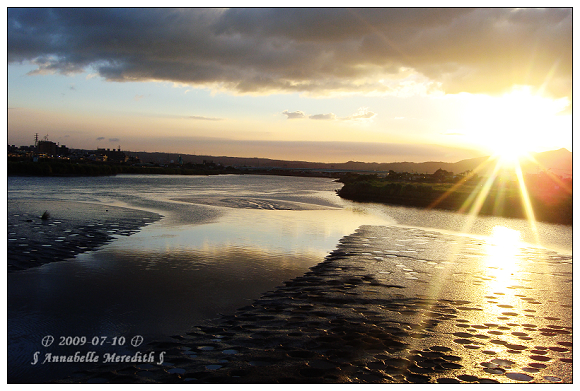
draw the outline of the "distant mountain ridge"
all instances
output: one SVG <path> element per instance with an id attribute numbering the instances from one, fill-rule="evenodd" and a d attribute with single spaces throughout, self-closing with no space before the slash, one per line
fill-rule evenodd
<path id="1" fill-rule="evenodd" d="M 573 158 L 572 154 L 573 153 L 564 148 L 557 150 L 549 151 L 538 153 L 532 155 L 545 169 L 551 171 L 555 174 L 562 176 L 572 176 Z M 524 170 L 527 169 L 534 169 L 532 163 L 526 163 L 528 162 L 522 164 Z"/>
<path id="2" fill-rule="evenodd" d="M 378 171 L 389 171 L 431 174 L 440 169 L 452 172 L 456 174 L 475 169 L 489 158 L 488 156 L 465 159 L 454 163 L 446 162 L 423 162 L 419 163 L 411 162 L 375 163 L 349 161 L 344 163 L 323 163 L 300 161 L 291 161 L 262 158 L 255 158 L 197 155 L 180 154 L 176 153 L 144 152 L 128 152 L 132 155 L 138 156 L 143 163 L 150 162 L 161 164 L 168 164 L 173 161 L 178 162 L 180 156 L 184 163 L 201 164 L 205 161 L 226 166 L 241 166 L 267 168 L 271 167 L 282 168 L 293 168 L 337 170 Z M 563 177 L 572 176 L 572 153 L 563 147 L 562 149 L 531 154 L 541 166 L 530 162 L 521 161 L 522 170 L 526 173 L 536 173 L 541 169 L 551 171 L 555 174 Z"/>

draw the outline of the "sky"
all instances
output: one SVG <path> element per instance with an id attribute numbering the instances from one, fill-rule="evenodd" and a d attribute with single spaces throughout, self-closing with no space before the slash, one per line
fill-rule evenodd
<path id="1" fill-rule="evenodd" d="M 127 8 L 7 8 L 7 144 L 33 145 L 35 133 L 73 149 L 119 148 L 123 150 L 332 162 L 456 161 L 514 149 L 536 152 L 572 147 L 572 9 L 445 8 L 220 8 Z"/>

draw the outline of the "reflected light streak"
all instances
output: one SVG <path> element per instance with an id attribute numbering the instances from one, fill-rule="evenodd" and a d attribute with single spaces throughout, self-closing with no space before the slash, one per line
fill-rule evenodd
<path id="1" fill-rule="evenodd" d="M 498 172 L 501 167 L 501 162 L 498 160 L 491 175 L 490 174 L 480 190 L 478 192 L 476 187 L 459 210 L 460 213 L 464 213 L 471 203 L 471 210 L 469 211 L 468 218 L 465 223 L 462 231 L 466 233 L 470 232 L 474 222 L 480 211 L 487 196 L 488 195 L 495 180 Z M 476 201 L 473 201 L 474 197 Z"/>
<path id="2" fill-rule="evenodd" d="M 468 218 L 463 228 L 463 232 L 469 233 L 475 219 L 479 214 L 490 192 L 495 181 L 498 180 L 500 169 L 513 171 L 517 180 L 521 200 L 524 210 L 525 215 L 534 236 L 535 243 L 540 245 L 539 235 L 536 223 L 535 214 L 531 202 L 529 193 L 525 183 L 520 161 L 523 157 L 536 165 L 551 178 L 553 182 L 570 194 L 572 191 L 569 186 L 552 173 L 547 170 L 532 156 L 526 153 L 521 156 L 501 156 L 495 155 L 489 158 L 478 166 L 468 175 L 463 178 L 436 200 L 428 206 L 428 209 L 434 208 L 446 198 L 456 191 L 476 174 L 485 170 L 491 164 L 495 161 L 495 165 L 491 174 L 481 180 L 479 183 L 472 191 L 459 209 L 460 213 L 468 212 Z M 502 200 L 507 195 L 507 190 L 504 183 L 499 183 L 498 196 L 495 200 L 494 211 L 496 214 L 501 215 Z"/>
<path id="3" fill-rule="evenodd" d="M 540 242 L 535 218 L 534 213 L 526 186 L 524 180 L 519 160 L 515 160 L 515 170 L 520 190 L 521 198 L 524 204 L 524 207 L 527 219 L 530 224 L 532 231 L 534 235 L 535 243 L 539 244 Z"/>
<path id="4" fill-rule="evenodd" d="M 488 257 L 487 264 L 501 267 L 505 265 L 505 260 L 514 260 L 514 257 L 520 252 L 521 244 L 521 235 L 520 231 L 515 230 L 502 226 L 495 226 L 492 230 L 492 234 L 486 241 L 486 253 Z"/>
<path id="5" fill-rule="evenodd" d="M 506 288 L 513 284 L 513 280 L 519 268 L 517 258 L 521 251 L 522 244 L 520 231 L 515 230 L 502 226 L 495 226 L 492 230 L 492 234 L 486 241 L 486 245 L 485 249 L 486 253 L 485 262 L 487 267 L 493 270 L 494 274 L 493 279 L 489 281 L 488 294 L 492 294 L 495 292 L 505 292 Z M 508 298 L 507 295 L 502 297 L 503 304 L 509 304 L 505 302 Z M 517 307 L 516 300 L 507 300 L 514 301 Z"/>
<path id="6" fill-rule="evenodd" d="M 488 177 L 480 191 L 474 190 L 467 199 L 459 210 L 462 214 L 467 209 L 470 204 L 473 204 L 469 212 L 470 216 L 474 217 L 479 214 L 485 200 L 491 189 L 491 187 L 497 176 L 497 174 L 502 164 L 498 161 L 491 175 Z M 473 203 L 472 203 L 472 199 L 477 197 Z"/>
<path id="7" fill-rule="evenodd" d="M 464 177 L 441 196 L 427 207 L 427 209 L 431 209 L 435 207 L 446 198 L 452 194 L 456 190 L 467 182 L 467 181 L 480 172 L 491 162 L 491 157 L 484 162 L 479 165 L 470 173 Z M 474 197 L 477 190 L 474 190 L 470 196 L 470 197 Z"/>
<path id="8" fill-rule="evenodd" d="M 469 209 L 468 216 L 462 229 L 464 233 L 469 233 L 487 198 L 491 191 L 493 184 L 498 178 L 498 173 L 503 169 L 514 170 L 517 178 L 521 198 L 524 205 L 526 217 L 532 229 L 536 242 L 540 243 L 534 213 L 523 177 L 519 159 L 515 156 L 511 159 L 492 156 L 478 167 L 467 177 L 455 185 L 434 203 L 431 208 L 453 192 L 467 180 L 495 160 L 495 165 L 491 174 L 481 180 L 462 205 L 459 211 L 463 213 Z M 490 282 L 488 289 L 492 292 L 501 291 L 510 286 L 517 272 L 519 262 L 518 257 L 522 247 L 521 232 L 501 226 L 495 226 L 492 230 L 491 235 L 487 241 L 486 251 L 487 255 L 485 259 L 486 267 L 493 270 L 496 275 Z M 451 261 L 462 252 L 462 244 L 458 242 L 451 257 Z M 432 286 L 431 290 L 435 295 L 442 286 Z M 515 307 L 519 305 L 514 297 L 510 301 Z M 499 207 L 501 200 L 496 199 L 495 209 Z M 508 299 L 504 295 L 504 300 Z"/>

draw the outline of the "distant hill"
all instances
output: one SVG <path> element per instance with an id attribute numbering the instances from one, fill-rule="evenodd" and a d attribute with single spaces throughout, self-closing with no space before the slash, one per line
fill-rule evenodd
<path id="1" fill-rule="evenodd" d="M 563 177 L 572 176 L 572 168 L 573 164 L 572 153 L 563 147 L 562 149 L 533 154 L 534 157 L 543 168 Z M 537 171 L 537 167 L 531 163 L 522 164 L 523 168 L 532 171 L 533 169 Z"/>
<path id="2" fill-rule="evenodd" d="M 143 163 L 151 162 L 161 164 L 167 164 L 172 161 L 177 163 L 180 155 L 184 163 L 200 164 L 205 161 L 228 166 L 232 166 L 292 168 L 350 170 L 365 171 L 389 171 L 431 174 L 440 169 L 452 172 L 456 174 L 475 169 L 490 157 L 480 157 L 462 160 L 454 163 L 444 162 L 423 162 L 419 163 L 411 162 L 376 163 L 350 161 L 345 163 L 323 163 L 300 161 L 290 161 L 261 158 L 228 157 L 222 156 L 192 155 L 172 153 L 142 152 L 129 152 L 129 154 L 138 156 Z M 536 153 L 532 155 L 544 170 L 549 170 L 556 174 L 564 177 L 572 175 L 572 153 L 563 148 L 558 150 Z M 539 171 L 538 165 L 528 162 L 522 162 L 522 170 L 526 173 L 535 173 Z"/>

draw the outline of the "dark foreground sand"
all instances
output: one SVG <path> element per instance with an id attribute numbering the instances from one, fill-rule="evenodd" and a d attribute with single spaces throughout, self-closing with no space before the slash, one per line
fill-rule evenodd
<path id="1" fill-rule="evenodd" d="M 308 273 L 263 296 L 252 305 L 212 323 L 194 328 L 190 333 L 142 346 L 141 353 L 154 353 L 156 362 L 164 351 L 164 362 L 87 365 L 87 370 L 72 376 L 62 382 L 101 383 L 350 383 L 572 383 L 572 257 L 530 248 L 502 247 L 501 243 L 491 245 L 481 240 L 411 228 L 363 226 L 355 233 L 342 239 L 337 249 Z"/>
<path id="2" fill-rule="evenodd" d="M 127 236 L 138 231 L 141 227 L 159 220 L 161 216 L 154 213 L 132 209 L 80 202 L 37 200 L 9 200 L 7 210 L 8 218 L 7 231 L 8 235 L 7 252 L 7 271 L 11 272 L 41 265 L 49 262 L 62 261 L 73 257 L 79 253 L 91 250 L 109 241 L 114 239 L 114 235 L 123 235 Z M 51 218 L 44 220 L 40 218 L 46 210 Z"/>

